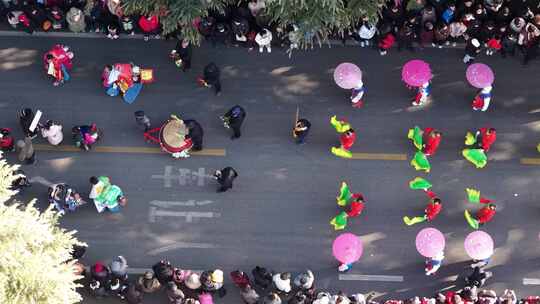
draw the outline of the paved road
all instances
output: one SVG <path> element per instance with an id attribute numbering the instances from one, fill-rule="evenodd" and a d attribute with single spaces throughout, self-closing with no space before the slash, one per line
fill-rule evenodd
<path id="1" fill-rule="evenodd" d="M 497 248 L 492 267 L 496 275 L 489 286 L 500 289 L 509 285 L 524 293 L 537 293 L 538 287 L 522 285 L 523 278 L 540 278 L 537 214 L 539 167 L 520 164 L 521 158 L 535 158 L 540 128 L 537 100 L 540 96 L 540 90 L 535 81 L 540 75 L 537 66 L 523 67 L 515 59 L 486 58 L 497 74 L 492 108 L 486 114 L 470 110 L 470 101 L 475 92 L 464 81 L 465 66 L 460 62 L 461 51 L 453 49 L 427 50 L 416 54 L 391 52 L 386 58 L 371 50 L 338 47 L 295 54 L 292 61 L 277 50 L 271 54 L 248 53 L 239 49 L 203 48 L 195 51 L 192 71 L 183 74 L 168 60 L 167 53 L 173 46 L 172 42 L 160 41 L 26 38 L 2 38 L 0 76 L 3 92 L 0 101 L 2 125 L 17 127 L 15 113 L 22 105 L 41 109 L 47 118 L 61 121 L 67 130 L 76 123 L 95 122 L 106 131 L 102 146 L 147 147 L 134 123 L 133 112 L 142 108 L 157 125 L 171 113 L 199 120 L 205 129 L 205 148 L 225 149 L 226 156 L 195 156 L 186 160 L 174 160 L 163 154 L 38 152 L 38 165 L 24 168 L 31 177 L 40 176 L 51 182 L 67 181 L 84 193 L 88 192 L 88 176 L 102 174 L 110 176 L 129 196 L 129 206 L 118 216 L 97 214 L 91 205 L 62 219 L 63 227 L 78 230 L 80 239 L 89 243 L 88 261 L 106 260 L 117 254 L 125 255 L 132 267 L 144 268 L 165 257 L 184 268 L 201 269 L 217 266 L 229 271 L 238 268 L 249 270 L 255 265 L 263 265 L 278 271 L 300 271 L 307 267 L 316 272 L 318 286 L 336 291 L 375 291 L 386 296 L 407 296 L 432 293 L 435 289 L 447 287 L 466 266 L 467 257 L 462 248 L 463 239 L 469 231 L 462 216 L 464 208 L 477 208 L 465 202 L 465 187 L 476 187 L 498 203 L 499 213 L 485 228 L 494 238 Z M 415 125 L 435 127 L 443 131 L 443 144 L 432 162 L 432 171 L 428 177 L 443 200 L 444 212 L 432 225 L 447 235 L 447 259 L 436 277 L 424 277 L 421 258 L 414 248 L 414 236 L 424 225 L 407 227 L 401 223 L 402 216 L 421 213 L 426 202 L 424 194 L 407 189 L 407 181 L 420 175 L 405 161 L 335 159 L 328 150 L 338 139 L 327 120 L 334 114 L 348 118 L 359 134 L 354 152 L 405 154 L 410 159 L 413 147 L 406 139 L 406 130 Z M 364 255 L 349 274 L 402 276 L 404 282 L 339 281 L 330 247 L 336 234 L 327 223 L 338 211 L 334 199 L 341 180 L 349 181 L 354 191 L 361 191 L 368 200 L 365 214 L 351 221 L 347 230 L 360 235 L 365 244 Z M 128 61 L 155 68 L 157 83 L 146 86 L 133 106 L 103 94 L 99 81 L 101 67 L 107 63 Z M 433 105 L 421 110 L 409 108 L 409 93 L 400 81 L 400 66 L 415 55 L 432 62 L 434 73 Z M 52 88 L 43 74 L 39 58 L 53 43 L 70 44 L 76 55 L 72 81 L 62 88 Z M 499 139 L 490 153 L 491 161 L 484 170 L 476 170 L 460 156 L 465 132 L 488 124 L 498 129 Z M 336 87 L 331 79 L 332 68 L 344 60 L 361 65 L 367 90 L 364 109 L 353 111 L 348 102 L 347 92 Z M 241 140 L 232 141 L 217 117 L 237 102 L 249 111 Z M 211 59 L 222 67 L 224 92 L 220 98 L 196 86 L 194 79 Z M 216 184 L 203 176 L 227 165 L 235 167 L 240 175 L 233 191 L 215 194 Z M 297 107 L 313 124 L 307 145 L 297 146 L 291 142 L 290 132 Z M 45 207 L 46 186 L 36 184 L 23 196 L 40 198 L 39 205 Z M 231 295 L 219 303 L 238 303 L 238 299 Z"/>

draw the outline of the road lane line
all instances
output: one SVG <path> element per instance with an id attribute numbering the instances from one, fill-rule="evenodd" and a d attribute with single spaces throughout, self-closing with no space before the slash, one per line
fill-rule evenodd
<path id="1" fill-rule="evenodd" d="M 124 153 L 147 154 L 167 154 L 164 152 L 159 148 L 145 147 L 125 147 L 117 146 L 119 147 L 107 146 L 94 146 L 91 151 L 101 153 Z M 80 148 L 73 146 L 56 146 L 41 144 L 35 144 L 33 148 L 37 151 L 45 151 L 68 152 L 83 152 Z M 204 149 L 200 151 L 194 151 L 190 152 L 190 155 L 197 156 L 226 156 L 226 149 Z"/>
<path id="2" fill-rule="evenodd" d="M 540 165 L 540 158 L 521 158 L 520 161 L 521 164 L 526 165 Z"/>
<path id="3" fill-rule="evenodd" d="M 214 202 L 209 200 L 199 201 L 192 200 L 184 201 L 163 201 L 155 200 L 150 202 L 150 204 L 155 206 L 158 207 L 165 208 L 169 208 L 175 206 L 202 206 L 206 205 L 211 204 Z"/>
<path id="4" fill-rule="evenodd" d="M 165 246 L 158 248 L 152 250 L 147 252 L 148 255 L 157 255 L 161 253 L 177 249 L 195 248 L 202 249 L 206 249 L 217 248 L 218 246 L 212 244 L 206 243 L 201 243 L 181 242 L 176 242 L 176 243 Z"/>
<path id="5" fill-rule="evenodd" d="M 383 160 L 402 161 L 406 161 L 407 159 L 407 155 L 405 154 L 383 153 L 352 153 L 352 158 L 350 159 L 367 160 Z"/>
<path id="6" fill-rule="evenodd" d="M 523 278 L 523 285 L 540 285 L 540 279 L 536 278 Z"/>
<path id="7" fill-rule="evenodd" d="M 339 274 L 339 280 L 348 281 L 370 281 L 391 282 L 403 282 L 404 280 L 403 276 L 383 275 L 370 275 L 350 274 Z"/>

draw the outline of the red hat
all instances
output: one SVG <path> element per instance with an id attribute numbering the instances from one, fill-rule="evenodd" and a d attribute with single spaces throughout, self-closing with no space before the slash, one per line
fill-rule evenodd
<path id="1" fill-rule="evenodd" d="M 102 272 L 104 268 L 104 266 L 102 262 L 96 262 L 95 266 L 94 267 L 96 272 Z"/>

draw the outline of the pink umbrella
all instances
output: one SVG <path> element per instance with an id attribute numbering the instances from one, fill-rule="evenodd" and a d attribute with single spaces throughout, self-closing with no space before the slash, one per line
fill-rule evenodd
<path id="1" fill-rule="evenodd" d="M 469 66 L 466 71 L 466 77 L 469 83 L 473 86 L 480 89 L 487 87 L 492 85 L 494 81 L 494 74 L 491 68 L 485 64 L 481 63 L 476 63 Z"/>
<path id="2" fill-rule="evenodd" d="M 332 248 L 334 257 L 342 263 L 347 264 L 355 262 L 360 258 L 363 252 L 363 246 L 361 241 L 359 237 L 353 234 L 349 233 L 345 233 L 340 235 L 334 240 Z"/>
<path id="3" fill-rule="evenodd" d="M 334 80 L 338 86 L 344 89 L 350 89 L 354 88 L 358 86 L 362 79 L 362 73 L 359 67 L 351 63 L 341 63 L 335 68 L 334 73 Z"/>
<path id="4" fill-rule="evenodd" d="M 493 254 L 494 248 L 494 244 L 493 240 L 489 234 L 483 231 L 478 230 L 471 233 L 467 236 L 464 242 L 464 246 L 467 253 L 472 259 L 479 260 L 483 260 L 489 258 Z"/>
<path id="5" fill-rule="evenodd" d="M 402 80 L 407 84 L 411 86 L 417 87 L 422 85 L 432 79 L 432 75 L 431 70 L 429 64 L 422 60 L 415 59 L 408 62 L 403 66 L 402 73 Z"/>
<path id="6" fill-rule="evenodd" d="M 416 239 L 416 246 L 417 250 L 422 256 L 427 257 L 433 257 L 443 251 L 445 247 L 445 238 L 443 234 L 438 230 L 434 228 L 424 228 L 417 234 Z"/>

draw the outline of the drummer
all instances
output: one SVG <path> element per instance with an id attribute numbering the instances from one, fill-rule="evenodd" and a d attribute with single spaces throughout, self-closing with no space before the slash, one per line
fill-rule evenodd
<path id="1" fill-rule="evenodd" d="M 203 144 L 203 136 L 204 134 L 202 126 L 195 120 L 184 120 L 183 122 L 188 130 L 188 134 L 184 137 L 187 139 L 191 139 L 193 145 L 191 149 L 191 150 L 195 151 L 199 151 L 202 150 Z"/>

